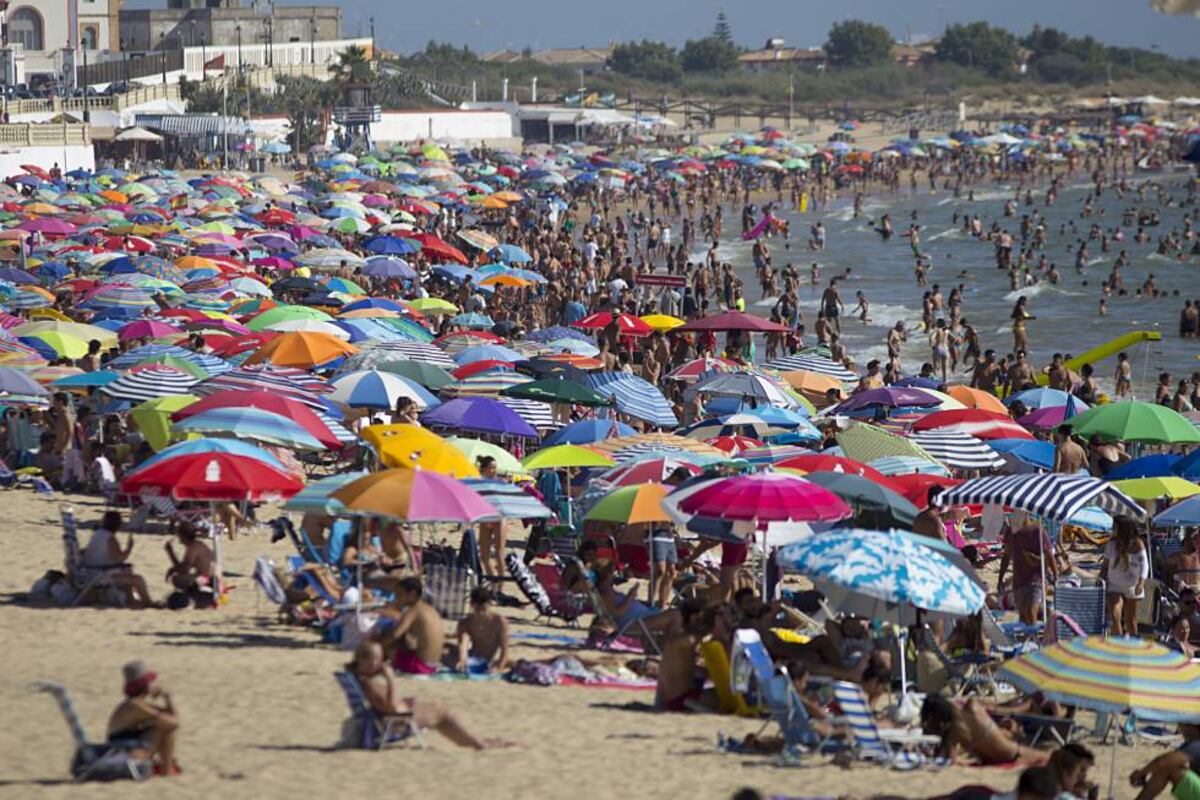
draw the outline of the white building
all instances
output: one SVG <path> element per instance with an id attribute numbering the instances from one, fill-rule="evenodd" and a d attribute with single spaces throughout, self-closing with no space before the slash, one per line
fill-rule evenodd
<path id="1" fill-rule="evenodd" d="M 4 22 L 7 29 L 8 45 L 23 53 L 26 73 L 54 71 L 61 67 L 62 49 L 84 47 L 90 51 L 120 50 L 118 16 L 121 0 L 11 0 Z"/>

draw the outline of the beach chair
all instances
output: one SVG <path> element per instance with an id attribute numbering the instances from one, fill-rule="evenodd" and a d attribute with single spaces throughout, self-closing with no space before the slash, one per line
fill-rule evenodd
<path id="1" fill-rule="evenodd" d="M 1061 747 L 1073 740 L 1080 730 L 1080 726 L 1076 723 L 1074 716 L 1062 717 L 1034 714 L 1015 714 L 1012 718 L 1022 726 L 1030 747 L 1036 747 L 1043 739 L 1050 738 Z"/>
<path id="2" fill-rule="evenodd" d="M 604 637 L 600 644 L 601 649 L 611 648 L 620 638 L 632 635 L 639 637 L 646 652 L 657 656 L 661 656 L 661 647 L 647 626 L 643 618 L 633 618 L 622 624 L 617 621 L 604 604 L 597 589 L 589 581 L 588 588 L 588 599 L 592 606 L 593 612 L 598 619 L 611 629 L 611 633 Z"/>
<path id="3" fill-rule="evenodd" d="M 1094 585 L 1084 586 L 1074 586 L 1063 583 L 1056 584 L 1053 609 L 1056 638 L 1062 640 L 1078 636 L 1103 635 L 1106 629 L 1105 583 L 1098 580 Z"/>
<path id="4" fill-rule="evenodd" d="M 735 632 L 732 644 L 730 659 L 731 688 L 734 693 L 748 694 L 751 688 L 752 677 L 759 693 L 758 704 L 762 705 L 761 691 L 764 684 L 774 678 L 777 672 L 775 664 L 756 630 L 750 629 L 740 629 Z"/>
<path id="5" fill-rule="evenodd" d="M 834 695 L 845 721 L 853 735 L 857 758 L 878 762 L 899 769 L 913 769 L 927 761 L 918 748 L 940 744 L 940 738 L 902 729 L 880 729 L 877 725 L 866 698 L 857 684 L 837 680 L 833 685 Z"/>
<path id="6" fill-rule="evenodd" d="M 537 564 L 528 565 L 515 553 L 511 552 L 505 555 L 505 564 L 511 576 L 526 597 L 534 606 L 538 613 L 536 619 L 560 619 L 568 624 L 575 625 L 580 613 L 562 601 L 566 595 L 561 583 L 561 575 L 553 564 L 540 564 L 544 568 L 539 575 Z M 557 583 L 556 587 L 559 602 L 556 603 L 541 575 L 553 578 Z"/>
<path id="7" fill-rule="evenodd" d="M 718 700 L 718 709 L 720 713 L 748 717 L 759 717 L 759 709 L 748 704 L 744 696 L 733 689 L 732 672 L 729 660 L 723 645 L 715 640 L 701 643 L 700 652 Z"/>
<path id="8" fill-rule="evenodd" d="M 918 646 L 930 650 L 948 672 L 948 683 L 955 686 L 954 697 L 961 697 L 972 692 L 982 694 L 986 691 L 994 696 L 998 693 L 996 684 L 990 669 L 996 660 L 987 655 L 974 653 L 965 656 L 953 657 L 946 653 L 928 628 L 922 628 L 919 634 Z"/>
<path id="9" fill-rule="evenodd" d="M 468 569 L 452 567 L 441 564 L 426 564 L 423 571 L 426 597 L 431 604 L 445 620 L 455 621 L 463 618 L 466 614 L 467 597 L 470 590 L 472 573 Z"/>
<path id="10" fill-rule="evenodd" d="M 116 740 L 103 743 L 92 742 L 87 736 L 69 691 L 63 685 L 50 682 L 40 682 L 33 685 L 36 690 L 51 694 L 57 702 L 76 744 L 70 768 L 75 781 L 144 780 L 152 774 L 153 765 L 150 760 L 133 757 L 132 752 L 145 746 L 141 740 Z"/>
<path id="11" fill-rule="evenodd" d="M 285 588 L 280 583 L 274 571 L 274 567 L 268 558 L 260 555 L 255 562 L 252 578 L 263 594 L 270 602 L 278 606 L 283 606 L 287 604 L 288 600 Z"/>
<path id="12" fill-rule="evenodd" d="M 382 750 L 388 745 L 411 738 L 424 750 L 425 745 L 422 732 L 409 715 L 380 715 L 372 708 L 358 679 L 351 672 L 339 671 L 332 674 L 343 691 L 354 721 L 361 729 L 361 737 L 357 746 L 362 749 L 375 750 Z"/>
<path id="13" fill-rule="evenodd" d="M 62 521 L 64 552 L 64 569 L 69 585 L 77 593 L 71 607 L 79 605 L 90 595 L 95 592 L 105 605 L 121 606 L 125 605 L 127 595 L 113 584 L 112 579 L 115 575 L 126 573 L 132 569 L 127 563 L 101 567 L 85 567 L 82 563 L 82 555 L 77 535 L 77 526 L 73 509 L 69 507 L 61 507 L 60 512 Z"/>
<path id="14" fill-rule="evenodd" d="M 766 724 L 774 723 L 779 726 L 785 752 L 803 749 L 818 752 L 826 749 L 832 741 L 832 736 L 823 736 L 813 729 L 811 718 L 787 671 L 782 671 L 760 686 L 760 696 L 769 718 Z"/>

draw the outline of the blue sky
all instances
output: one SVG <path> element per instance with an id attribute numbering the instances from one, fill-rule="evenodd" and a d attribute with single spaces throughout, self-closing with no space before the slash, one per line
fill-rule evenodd
<path id="1" fill-rule="evenodd" d="M 369 16 L 376 16 L 376 34 L 382 46 L 404 52 L 420 49 L 430 39 L 465 44 L 480 52 L 504 48 L 599 45 L 612 41 L 648 38 L 675 43 L 708 34 L 717 11 L 724 7 L 739 45 L 759 48 L 769 37 L 779 36 L 796 46 L 820 46 L 831 23 L 851 17 L 875 21 L 888 27 L 898 40 L 906 34 L 935 34 L 946 24 L 983 19 L 1023 34 L 1035 23 L 1060 28 L 1074 35 L 1090 34 L 1107 43 L 1159 48 L 1176 56 L 1200 57 L 1200 18 L 1192 16 L 1164 16 L 1150 9 L 1150 0 L 761 0 L 750 3 L 724 0 L 341 0 L 344 32 L 350 36 L 367 35 Z M 163 7 L 166 0 L 128 0 L 127 7 Z M 302 4 L 337 0 L 298 0 Z"/>

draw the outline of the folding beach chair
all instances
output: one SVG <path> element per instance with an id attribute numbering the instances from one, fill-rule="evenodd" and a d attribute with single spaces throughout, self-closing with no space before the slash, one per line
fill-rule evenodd
<path id="1" fill-rule="evenodd" d="M 734 693 L 749 694 L 751 687 L 751 678 L 753 678 L 758 692 L 758 704 L 762 705 L 762 686 L 776 676 L 776 666 L 757 631 L 752 629 L 740 629 L 735 632 L 732 644 L 730 659 L 731 688 Z"/>
<path id="2" fill-rule="evenodd" d="M 1106 628 L 1105 582 L 1097 581 L 1094 585 L 1084 586 L 1074 586 L 1061 582 L 1055 585 L 1054 608 L 1055 634 L 1059 640 L 1081 636 L 1104 635 Z"/>
<path id="3" fill-rule="evenodd" d="M 837 681 L 833 683 L 835 699 L 854 737 L 856 754 L 859 758 L 874 761 L 900 769 L 912 769 L 926 762 L 925 757 L 918 748 L 940 744 L 940 738 L 900 729 L 879 729 L 866 699 L 858 685 L 843 681 Z"/>
<path id="4" fill-rule="evenodd" d="M 623 623 L 619 623 L 606 607 L 596 587 L 589 582 L 587 592 L 594 614 L 607 626 L 611 628 L 612 632 L 606 636 L 600 644 L 602 648 L 609 648 L 619 639 L 630 635 L 639 637 L 646 651 L 657 656 L 661 656 L 661 648 L 653 633 L 648 628 L 643 618 L 633 618 Z"/>
<path id="5" fill-rule="evenodd" d="M 426 564 L 423 571 L 426 597 L 430 603 L 444 619 L 452 621 L 462 619 L 466 614 L 467 597 L 470 590 L 472 573 L 467 569 L 447 566 L 442 564 Z"/>
<path id="6" fill-rule="evenodd" d="M 255 562 L 252 578 L 263 594 L 270 602 L 278 606 L 286 605 L 287 601 L 286 590 L 280 583 L 275 574 L 273 565 L 266 556 L 258 556 Z"/>
<path id="7" fill-rule="evenodd" d="M 76 781 L 107 781 L 128 779 L 140 782 L 151 775 L 153 767 L 152 761 L 132 757 L 132 751 L 146 746 L 139 740 L 116 740 L 103 743 L 91 742 L 87 736 L 69 691 L 63 685 L 50 682 L 39 682 L 34 685 L 34 689 L 51 694 L 55 699 L 71 731 L 75 744 L 75 750 L 71 764 L 71 773 Z"/>
<path id="8" fill-rule="evenodd" d="M 362 729 L 358 748 L 372 750 L 383 750 L 387 745 L 410 738 L 414 739 L 420 748 L 424 748 L 425 744 L 421 729 L 415 725 L 410 715 L 380 715 L 371 706 L 357 677 L 351 673 L 343 671 L 333 673 L 346 698 L 354 721 Z"/>
<path id="9" fill-rule="evenodd" d="M 988 655 L 971 653 L 965 656 L 953 657 L 946 653 L 928 628 L 922 628 L 919 633 L 918 646 L 928 649 L 946 669 L 949 675 L 948 684 L 954 685 L 954 697 L 960 697 L 972 693 L 997 695 L 997 687 L 990 668 L 996 661 Z"/>
<path id="10" fill-rule="evenodd" d="M 760 695 L 769 718 L 764 728 L 773 722 L 779 726 L 785 752 L 794 751 L 799 748 L 819 752 L 827 748 L 831 742 L 833 736 L 823 736 L 813 729 L 811 718 L 789 675 L 782 671 L 760 686 Z M 846 723 L 846 719 L 840 719 L 836 722 Z"/>
<path id="11" fill-rule="evenodd" d="M 536 619 L 560 619 L 568 624 L 575 625 L 580 614 L 570 606 L 563 602 L 566 593 L 563 589 L 560 574 L 554 565 L 545 563 L 528 565 L 515 553 L 511 552 L 505 555 L 505 564 L 511 576 L 526 597 L 534 606 L 538 613 Z M 541 576 L 553 579 L 558 603 Z M 539 573 L 538 566 L 543 568 Z"/>
<path id="12" fill-rule="evenodd" d="M 65 506 L 59 509 L 62 521 L 64 552 L 64 571 L 71 588 L 77 593 L 71 607 L 79 605 L 92 593 L 96 592 L 99 599 L 106 605 L 123 606 L 126 600 L 125 594 L 113 584 L 112 579 L 115 575 L 126 573 L 132 569 L 128 564 L 118 564 L 100 567 L 85 567 L 82 562 L 82 555 L 77 535 L 77 526 L 73 509 Z"/>
<path id="13" fill-rule="evenodd" d="M 1075 720 L 1073 715 L 1068 717 L 1056 717 L 1047 715 L 1031 714 L 1017 714 L 1012 717 L 1024 730 L 1030 747 L 1035 747 L 1045 738 L 1051 739 L 1060 746 L 1067 744 L 1076 736 L 1080 729 Z"/>

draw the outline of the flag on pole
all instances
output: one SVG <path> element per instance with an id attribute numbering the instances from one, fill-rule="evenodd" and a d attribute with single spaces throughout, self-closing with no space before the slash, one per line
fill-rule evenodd
<path id="1" fill-rule="evenodd" d="M 225 67 L 225 55 L 223 53 L 204 63 L 204 69 L 208 69 L 223 70 Z"/>

